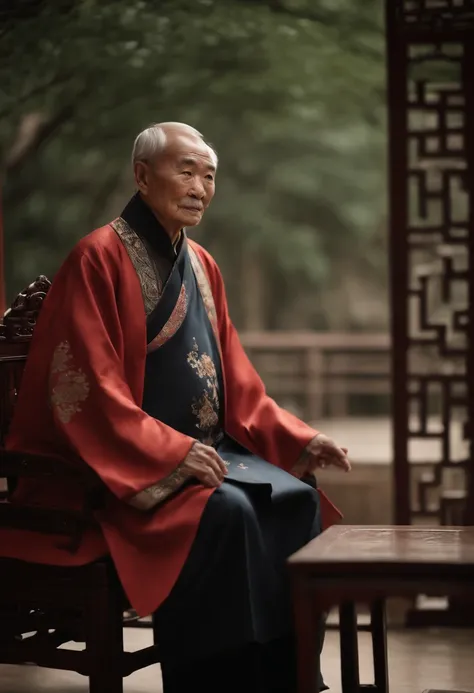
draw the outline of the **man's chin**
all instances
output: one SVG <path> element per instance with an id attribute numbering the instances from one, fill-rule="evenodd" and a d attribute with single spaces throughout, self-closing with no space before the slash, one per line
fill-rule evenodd
<path id="1" fill-rule="evenodd" d="M 188 214 L 190 215 L 183 216 L 181 220 L 183 227 L 189 228 L 192 227 L 199 225 L 202 219 L 202 215 L 196 215 Z"/>

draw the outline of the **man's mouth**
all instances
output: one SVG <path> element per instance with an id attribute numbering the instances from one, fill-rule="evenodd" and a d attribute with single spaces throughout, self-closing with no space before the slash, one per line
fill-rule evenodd
<path id="1" fill-rule="evenodd" d="M 190 206 L 182 206 L 182 209 L 192 212 L 201 213 L 203 212 L 203 208 Z"/>

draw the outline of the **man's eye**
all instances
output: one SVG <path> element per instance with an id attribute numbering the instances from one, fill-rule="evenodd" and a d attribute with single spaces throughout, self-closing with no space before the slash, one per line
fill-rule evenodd
<path id="1" fill-rule="evenodd" d="M 187 176 L 191 176 L 193 174 L 189 171 L 183 171 L 183 175 Z"/>
<path id="2" fill-rule="evenodd" d="M 214 180 L 214 176 L 210 174 L 209 174 L 206 176 L 207 180 L 212 181 Z"/>

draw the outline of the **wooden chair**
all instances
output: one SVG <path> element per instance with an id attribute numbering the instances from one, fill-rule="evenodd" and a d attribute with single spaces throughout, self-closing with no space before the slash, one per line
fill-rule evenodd
<path id="1" fill-rule="evenodd" d="M 156 633 L 151 619 L 139 620 L 130 611 L 112 563 L 109 558 L 76 568 L 53 567 L 0 558 L 0 617 L 2 624 L 0 639 L 0 663 L 22 664 L 27 662 L 47 667 L 75 671 L 90 678 L 90 693 L 122 693 L 123 678 L 134 671 L 159 661 Z M 93 511 L 100 507 L 103 488 L 101 481 L 89 468 L 76 468 L 50 458 L 9 452 L 0 448 L 0 477 L 8 480 L 7 486 L 0 494 L 0 527 L 18 528 L 63 536 L 66 548 L 73 550 L 78 544 L 85 528 L 95 523 Z M 35 324 L 43 301 L 51 285 L 46 277 L 41 276 L 16 298 L 0 325 L 0 447 L 4 441 L 12 415 Z M 82 511 L 62 511 L 12 505 L 7 498 L 20 477 L 49 477 L 53 475 L 72 477 L 86 489 L 86 503 Z M 374 646 L 374 665 L 377 693 L 385 693 L 387 676 L 385 614 L 383 601 L 372 605 L 370 629 Z M 340 608 L 341 657 L 347 670 L 352 669 L 357 661 L 357 618 L 354 606 L 350 604 Z M 155 645 L 133 653 L 123 652 L 123 626 L 153 627 Z M 82 652 L 57 648 L 70 641 L 84 642 L 86 646 Z M 25 633 L 36 633 L 28 638 Z"/>
<path id="2" fill-rule="evenodd" d="M 123 678 L 139 669 L 159 661 L 155 636 L 153 646 L 131 653 L 123 650 L 123 612 L 128 606 L 112 562 L 106 558 L 81 567 L 60 567 L 36 564 L 0 557 L 0 663 L 18 664 L 33 663 L 39 666 L 74 671 L 89 677 L 89 693 L 123 693 Z M 57 535 L 64 538 L 64 548 L 74 550 L 85 528 L 95 523 L 94 512 L 100 506 L 104 488 L 98 477 L 90 469 L 78 469 L 50 458 L 9 452 L 0 448 L 0 478 L 6 479 L 0 499 L 0 526 Z M 46 277 L 41 276 L 18 296 L 0 325 L 0 442 L 3 443 L 11 418 L 37 316 L 50 285 Z M 82 511 L 63 511 L 32 507 L 16 506 L 7 499 L 20 477 L 49 477 L 53 475 L 72 477 L 85 489 L 87 499 Z M 72 641 L 86 643 L 83 650 L 58 649 L 60 645 Z"/>

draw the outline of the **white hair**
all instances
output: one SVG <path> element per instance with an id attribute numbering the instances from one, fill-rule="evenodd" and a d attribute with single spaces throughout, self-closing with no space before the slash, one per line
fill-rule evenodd
<path id="1" fill-rule="evenodd" d="M 208 146 L 214 160 L 215 165 L 217 166 L 217 155 L 215 151 L 204 139 L 203 135 L 196 129 L 186 124 L 177 122 L 164 122 L 151 125 L 140 133 L 136 138 L 133 146 L 132 155 L 132 166 L 134 167 L 137 162 L 148 162 L 160 154 L 165 150 L 167 139 L 167 131 L 181 131 L 186 134 L 199 138 Z"/>

